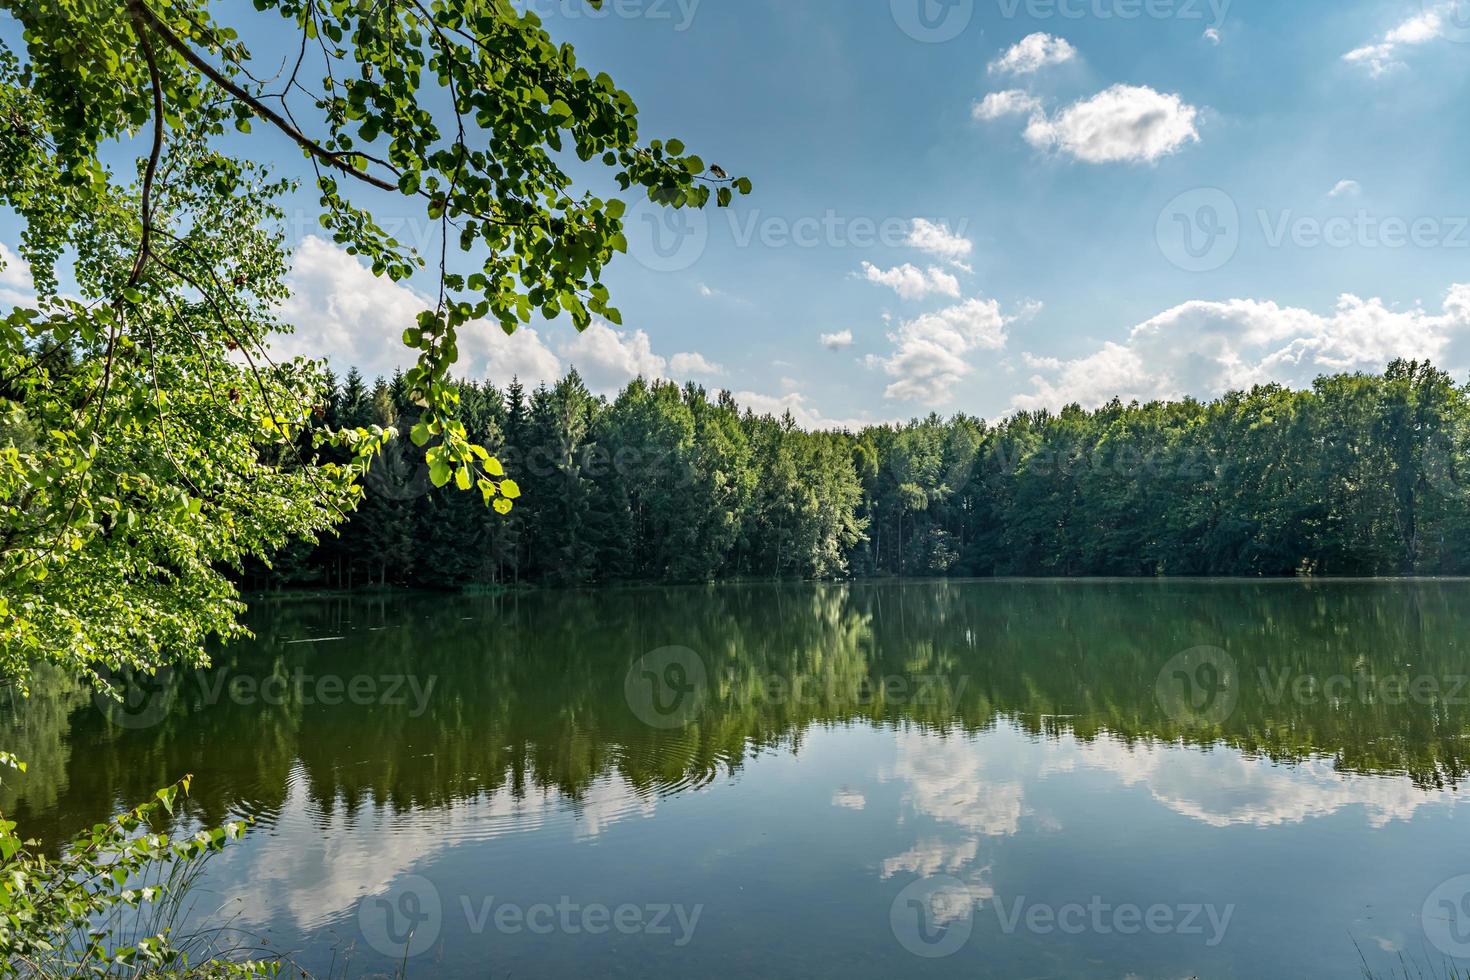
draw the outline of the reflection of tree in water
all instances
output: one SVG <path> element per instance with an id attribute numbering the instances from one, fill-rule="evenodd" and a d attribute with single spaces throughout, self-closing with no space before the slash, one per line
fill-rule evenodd
<path id="1" fill-rule="evenodd" d="M 488 598 L 382 596 L 263 603 L 252 618 L 259 642 L 229 650 L 216 667 L 230 676 L 414 676 L 434 684 L 421 715 L 404 687 L 402 705 L 205 703 L 218 674 L 177 679 L 173 709 L 160 725 L 140 730 L 110 729 L 85 692 L 59 677 L 40 685 L 34 700 L 7 716 L 7 735 L 33 769 L 5 786 L 5 812 L 49 840 L 190 771 L 196 775 L 192 808 L 205 821 L 243 812 L 268 816 L 282 805 L 291 778 L 302 780 L 315 806 L 350 817 L 365 803 L 391 810 L 437 806 L 503 789 L 515 795 L 553 789 L 576 803 L 600 777 L 615 773 L 650 797 L 736 772 L 751 755 L 774 747 L 798 752 L 809 725 L 910 725 L 935 733 L 983 731 L 1005 721 L 1033 734 L 1226 745 L 1286 762 L 1324 754 L 1345 771 L 1403 774 L 1425 789 L 1461 781 L 1468 713 L 1465 704 L 1331 702 L 1276 694 L 1280 677 L 1433 676 L 1447 693 L 1470 666 L 1458 645 L 1470 634 L 1469 585 L 1454 583 L 1229 583 L 1137 582 L 1076 583 L 963 582 L 792 586 L 763 585 L 538 593 Z M 701 655 L 709 678 L 702 709 L 684 729 L 656 730 L 641 724 L 624 699 L 624 676 L 639 655 L 674 644 Z M 1179 651 L 1204 644 L 1222 647 L 1239 666 L 1239 701 L 1230 716 L 1213 727 L 1191 728 L 1169 717 L 1154 697 L 1160 669 Z M 337 642 L 289 643 L 337 635 Z"/>

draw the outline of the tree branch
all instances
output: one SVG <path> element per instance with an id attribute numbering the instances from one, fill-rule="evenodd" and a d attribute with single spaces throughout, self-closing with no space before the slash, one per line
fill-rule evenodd
<path id="1" fill-rule="evenodd" d="M 253 112 L 273 125 L 309 153 L 344 173 L 380 189 L 396 192 L 399 188 L 396 184 L 359 169 L 303 133 L 288 120 L 234 82 L 206 61 L 186 43 L 141 0 L 127 0 L 128 9 L 142 19 L 150 30 L 187 62 L 216 85 L 251 108 Z"/>

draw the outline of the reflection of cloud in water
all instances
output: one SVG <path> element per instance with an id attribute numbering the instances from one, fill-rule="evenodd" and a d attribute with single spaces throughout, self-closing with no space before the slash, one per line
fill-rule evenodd
<path id="1" fill-rule="evenodd" d="M 1397 820 L 1410 820 L 1421 807 L 1456 803 L 1467 791 L 1428 792 L 1405 778 L 1338 772 L 1329 759 L 1313 759 L 1288 766 L 1221 746 L 1210 750 L 1164 744 L 1129 744 L 1107 734 L 1086 742 L 1071 735 L 1037 740 L 1015 728 L 1005 726 L 971 739 L 901 730 L 895 734 L 896 762 L 878 771 L 878 780 L 903 783 L 898 826 L 914 825 L 916 842 L 909 850 L 881 861 L 881 877 L 950 875 L 963 881 L 977 904 L 995 896 L 988 879 L 995 861 L 978 866 L 990 843 L 1019 834 L 1023 816 L 1031 829 L 1044 834 L 1064 831 L 1057 816 L 1028 807 L 1025 796 L 1043 780 L 1076 780 L 1091 772 L 1109 773 L 1125 786 L 1144 786 L 1156 802 L 1183 816 L 1215 828 L 1243 825 L 1265 828 L 1325 817 L 1353 807 L 1361 808 L 1369 826 L 1377 828 Z"/>
<path id="2" fill-rule="evenodd" d="M 1114 738 L 1101 737 L 1088 744 L 1067 735 L 1049 746 L 1048 757 L 1038 773 L 1044 777 L 1081 767 L 1113 773 L 1126 785 L 1144 785 L 1156 800 L 1176 812 L 1215 827 L 1236 825 L 1273 826 L 1327 816 L 1349 807 L 1363 807 L 1369 825 L 1376 828 L 1397 820 L 1409 820 L 1421 806 L 1456 802 L 1465 792 L 1428 792 L 1404 778 L 1339 772 L 1328 759 L 1316 759 L 1290 765 L 1276 764 L 1268 759 L 1247 757 L 1232 749 L 1219 747 L 1206 751 L 1159 744 L 1126 745 Z"/>
<path id="3" fill-rule="evenodd" d="M 916 816 L 961 829 L 965 836 L 950 842 L 935 836 L 923 836 L 910 850 L 882 861 L 882 877 L 886 879 L 903 872 L 923 878 L 942 873 L 960 880 L 964 890 L 945 890 L 932 895 L 929 912 L 937 925 L 963 918 L 973 908 L 995 897 L 988 879 L 991 866 L 975 867 L 982 838 L 1016 835 L 1024 812 L 1022 785 L 1017 781 L 987 776 L 986 740 L 956 739 L 905 731 L 897 734 L 896 758 L 892 769 L 879 775 L 882 779 L 906 783 L 902 801 Z"/>
<path id="4" fill-rule="evenodd" d="M 343 805 L 325 813 L 307 794 L 307 780 L 292 777 L 286 799 L 273 826 L 253 829 L 242 847 L 228 850 L 219 858 L 221 875 L 211 874 L 210 895 L 199 902 L 201 912 L 225 904 L 224 915 L 235 916 L 234 926 L 258 932 L 285 914 L 295 929 L 305 932 L 320 928 L 351 912 L 362 897 L 384 892 L 395 878 L 419 869 L 439 852 L 460 844 L 563 827 L 554 844 L 594 839 L 615 822 L 634 815 L 652 816 L 656 802 L 638 793 L 618 775 L 599 778 L 575 804 L 554 791 L 530 792 L 518 800 L 505 787 L 483 797 L 425 810 L 401 810 L 368 804 L 349 812 Z M 225 877 L 238 884 L 222 887 L 218 883 Z"/>
<path id="5" fill-rule="evenodd" d="M 832 805 L 840 807 L 860 811 L 866 807 L 866 798 L 863 793 L 856 791 L 844 786 L 835 792 L 832 799 Z"/>
<path id="6" fill-rule="evenodd" d="M 884 860 L 882 877 L 886 879 L 900 872 L 907 872 L 922 876 L 928 876 L 940 873 L 955 874 L 975 860 L 979 845 L 979 838 L 970 838 L 954 843 L 948 843 L 934 838 L 925 838 L 907 852 Z"/>
<path id="7" fill-rule="evenodd" d="M 884 776 L 906 782 L 905 801 L 915 813 L 985 836 L 1011 836 L 1019 831 L 1021 817 L 1027 814 L 1023 806 L 1023 788 L 1020 782 L 985 775 L 988 764 L 1001 761 L 987 757 L 990 739 L 969 740 L 936 736 L 906 731 L 897 734 L 897 758 L 893 769 Z"/>

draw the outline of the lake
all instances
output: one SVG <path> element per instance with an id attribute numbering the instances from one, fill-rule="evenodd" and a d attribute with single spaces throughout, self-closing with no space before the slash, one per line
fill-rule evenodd
<path id="1" fill-rule="evenodd" d="M 1463 824 L 1470 712 L 1470 582 L 910 581 L 900 583 L 633 588 L 478 597 L 395 595 L 257 600 L 248 619 L 258 638 L 219 655 L 214 670 L 132 686 L 127 704 L 100 703 L 68 679 L 45 673 L 32 700 L 6 711 L 7 744 L 32 767 L 0 789 L 0 804 L 24 832 L 53 843 L 191 771 L 195 784 L 179 826 L 249 816 L 251 833 L 210 862 L 195 901 L 319 974 L 508 977 L 1180 977 L 1361 976 L 1365 962 L 1382 975 L 1470 956 L 1470 826 Z"/>

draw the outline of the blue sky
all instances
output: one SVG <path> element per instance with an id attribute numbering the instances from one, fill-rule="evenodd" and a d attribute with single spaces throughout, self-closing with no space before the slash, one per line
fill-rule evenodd
<path id="1" fill-rule="evenodd" d="M 756 192 L 726 212 L 708 212 L 682 237 L 634 212 L 631 251 L 605 277 L 625 318 L 618 331 L 600 324 L 583 337 L 557 323 L 463 347 L 472 373 L 538 379 L 574 362 L 603 391 L 641 370 L 728 388 L 759 408 L 789 408 L 811 425 L 966 411 L 992 418 L 1018 408 L 1109 398 L 1206 395 L 1264 380 L 1303 384 L 1324 370 L 1378 370 L 1392 355 L 1430 356 L 1463 380 L 1470 369 L 1470 110 L 1470 0 L 612 0 L 595 16 L 576 0 L 525 0 L 592 70 L 607 70 L 640 104 L 644 137 L 679 137 L 706 159 L 754 179 Z M 369 276 L 302 222 L 291 316 L 300 333 L 283 347 L 383 370 L 406 360 L 393 343 L 418 298 Z M 279 146 L 283 169 L 297 171 L 300 157 Z M 14 244 L 13 223 L 0 222 L 0 240 Z"/>

